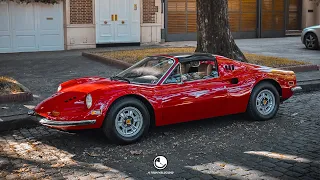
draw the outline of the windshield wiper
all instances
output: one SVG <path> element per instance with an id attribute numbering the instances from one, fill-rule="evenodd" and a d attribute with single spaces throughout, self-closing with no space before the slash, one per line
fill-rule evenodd
<path id="1" fill-rule="evenodd" d="M 125 81 L 129 83 L 131 83 L 129 79 L 123 77 L 117 76 L 113 76 L 109 78 L 112 80 L 121 80 Z"/>

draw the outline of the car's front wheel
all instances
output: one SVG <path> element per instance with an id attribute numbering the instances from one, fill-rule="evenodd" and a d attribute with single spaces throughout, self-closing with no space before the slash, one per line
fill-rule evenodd
<path id="1" fill-rule="evenodd" d="M 317 37 L 314 33 L 307 33 L 305 36 L 304 41 L 306 48 L 309 49 L 314 50 L 319 48 L 319 41 Z"/>
<path id="2" fill-rule="evenodd" d="M 109 139 L 113 142 L 117 144 L 129 144 L 137 141 L 148 131 L 150 123 L 150 116 L 148 110 L 144 104 L 140 100 L 130 97 L 126 97 L 128 98 L 123 98 L 118 101 L 112 105 L 106 117 L 102 128 L 104 133 L 107 137 Z"/>
<path id="3" fill-rule="evenodd" d="M 272 118 L 276 115 L 279 108 L 280 100 L 279 92 L 277 90 L 271 83 L 266 82 L 262 82 L 255 87 L 254 88 L 251 94 L 247 109 L 247 113 L 255 120 L 264 121 L 264 120 L 268 120 Z"/>

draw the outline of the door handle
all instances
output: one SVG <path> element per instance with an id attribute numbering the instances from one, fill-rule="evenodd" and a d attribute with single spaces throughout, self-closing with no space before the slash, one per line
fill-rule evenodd
<path id="1" fill-rule="evenodd" d="M 111 15 L 111 20 L 114 21 L 114 14 Z"/>
<path id="2" fill-rule="evenodd" d="M 119 20 L 118 19 L 118 17 L 116 13 L 115 15 L 115 21 Z"/>
<path id="3" fill-rule="evenodd" d="M 238 84 L 239 83 L 239 79 L 237 78 L 229 78 L 231 79 L 226 79 L 225 82 L 227 82 L 231 84 Z"/>

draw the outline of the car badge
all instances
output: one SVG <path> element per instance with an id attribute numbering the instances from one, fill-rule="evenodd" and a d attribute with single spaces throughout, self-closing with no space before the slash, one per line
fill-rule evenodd
<path id="1" fill-rule="evenodd" d="M 84 104 L 84 101 L 75 101 L 74 104 Z"/>
<path id="2" fill-rule="evenodd" d="M 127 125 L 131 125 L 131 120 L 129 119 L 127 119 L 126 122 Z"/>

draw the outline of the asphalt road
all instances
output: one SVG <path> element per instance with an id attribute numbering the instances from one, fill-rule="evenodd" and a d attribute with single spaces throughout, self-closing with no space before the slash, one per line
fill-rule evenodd
<path id="1" fill-rule="evenodd" d="M 138 143 L 125 146 L 118 146 L 111 144 L 98 132 L 86 132 L 74 134 L 52 130 L 45 127 L 39 127 L 31 129 L 22 129 L 0 134 L 0 178 L 13 179 L 128 179 L 252 179 L 320 179 L 320 119 L 319 110 L 320 92 L 298 95 L 281 105 L 279 112 L 275 119 L 263 122 L 257 122 L 251 121 L 242 115 L 238 115 L 168 126 L 152 129 L 150 133 Z M 158 172 L 153 165 L 153 159 L 158 155 L 164 155 L 168 160 L 167 168 Z"/>

